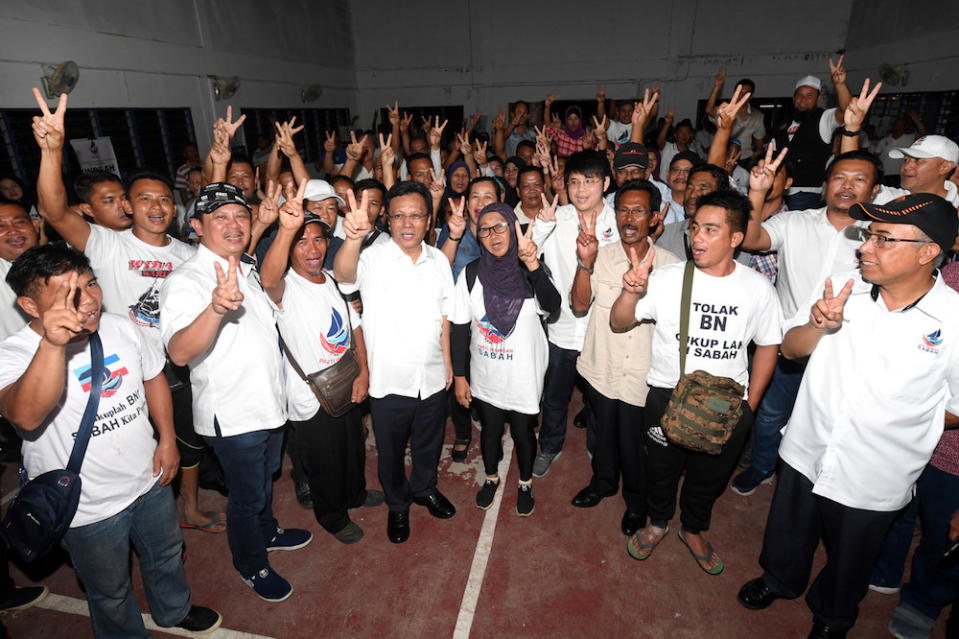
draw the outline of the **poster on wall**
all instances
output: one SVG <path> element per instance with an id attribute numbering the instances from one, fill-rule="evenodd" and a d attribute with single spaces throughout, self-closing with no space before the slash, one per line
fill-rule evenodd
<path id="1" fill-rule="evenodd" d="M 108 171 L 120 177 L 120 174 L 110 137 L 101 137 L 90 139 L 73 139 L 69 141 L 76 155 L 82 171 Z"/>

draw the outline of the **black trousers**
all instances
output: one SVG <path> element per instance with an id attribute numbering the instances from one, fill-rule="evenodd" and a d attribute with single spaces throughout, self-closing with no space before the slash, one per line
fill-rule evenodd
<path id="1" fill-rule="evenodd" d="M 437 467 L 442 449 L 445 426 L 447 393 L 444 389 L 424 399 L 395 395 L 369 399 L 378 454 L 378 474 L 390 511 L 401 511 L 408 508 L 414 497 L 425 497 L 436 491 L 437 477 Z M 408 442 L 410 447 L 412 464 L 409 480 L 405 470 L 405 453 Z"/>
<path id="2" fill-rule="evenodd" d="M 299 462 L 309 484 L 314 513 L 318 523 L 330 533 L 337 533 L 350 523 L 348 509 L 360 506 L 366 498 L 365 465 L 365 446 L 359 406 L 354 406 L 347 414 L 335 418 L 330 416 L 321 409 L 307 421 L 290 421 L 287 434 L 296 440 L 296 448 L 290 452 L 299 456 Z"/>
<path id="3" fill-rule="evenodd" d="M 530 481 L 532 477 L 532 469 L 536 453 L 536 441 L 534 430 L 537 424 L 537 415 L 504 410 L 478 399 L 474 398 L 473 403 L 477 408 L 482 426 L 481 437 L 481 446 L 484 468 L 487 475 L 495 475 L 502 452 L 502 440 L 504 433 L 506 420 L 510 422 L 510 431 L 515 447 L 521 481 Z"/>
<path id="4" fill-rule="evenodd" d="M 597 494 L 613 494 L 618 488 L 621 474 L 623 485 L 623 496 L 627 510 L 645 517 L 647 513 L 645 432 L 642 407 L 607 397 L 586 383 L 586 392 L 595 415 L 596 437 L 592 460 L 593 475 L 590 484 L 590 489 Z"/>
<path id="5" fill-rule="evenodd" d="M 644 421 L 647 428 L 648 493 L 649 517 L 654 526 L 664 527 L 675 513 L 677 488 L 680 478 L 685 475 L 679 499 L 683 530 L 695 534 L 708 530 L 714 503 L 724 491 L 735 467 L 752 423 L 753 413 L 744 401 L 742 416 L 720 454 L 714 455 L 689 450 L 666 440 L 659 427 L 672 390 L 650 387 L 644 412 Z"/>
<path id="6" fill-rule="evenodd" d="M 471 432 L 472 426 L 470 409 L 462 406 L 456 399 L 453 386 L 452 385 L 447 393 L 448 397 L 447 401 L 449 415 L 454 426 L 455 438 L 462 440 L 469 440 L 473 437 Z"/>
<path id="7" fill-rule="evenodd" d="M 782 461 L 766 527 L 760 564 L 764 570 L 764 579 L 771 589 L 782 597 L 793 598 L 800 596 L 808 584 L 814 555 L 821 539 L 825 542 L 827 561 L 807 593 L 806 600 L 815 617 L 831 628 L 841 629 L 853 627 L 858 614 L 858 604 L 866 594 L 873 567 L 881 551 L 885 537 L 899 511 L 883 512 L 852 508 L 812 493 L 813 482 Z"/>
<path id="8" fill-rule="evenodd" d="M 180 467 L 185 469 L 198 467 L 203 457 L 207 447 L 202 439 L 194 430 L 192 407 L 192 389 L 190 381 L 190 375 L 188 367 L 179 367 L 168 363 L 164 371 L 171 386 L 174 426 L 180 458 Z"/>

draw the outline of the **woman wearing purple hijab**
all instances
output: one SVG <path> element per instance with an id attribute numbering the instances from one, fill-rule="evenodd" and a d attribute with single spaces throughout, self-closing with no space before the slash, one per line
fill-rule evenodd
<path id="1" fill-rule="evenodd" d="M 557 154 L 562 157 L 567 157 L 584 149 L 586 130 L 582 125 L 582 110 L 577 106 L 573 105 L 567 108 L 561 125 L 554 123 L 547 127 L 546 133 L 553 138 L 557 146 Z M 551 102 L 547 100 L 545 116 L 549 122 Z"/>
<path id="2" fill-rule="evenodd" d="M 531 484 L 536 445 L 534 433 L 548 360 L 548 345 L 541 318 L 558 310 L 562 301 L 545 266 L 539 263 L 537 246 L 531 241 L 532 227 L 523 235 L 512 208 L 500 201 L 484 207 L 477 221 L 477 234 L 481 247 L 480 257 L 461 271 L 454 290 L 454 309 L 450 319 L 452 324 L 451 343 L 456 398 L 464 406 L 475 404 L 482 424 L 481 445 L 486 479 L 476 498 L 476 505 L 484 511 L 491 506 L 500 482 L 497 467 L 502 454 L 502 439 L 507 419 L 516 450 L 519 470 L 519 484 L 516 511 L 521 516 L 530 516 L 535 508 Z"/>

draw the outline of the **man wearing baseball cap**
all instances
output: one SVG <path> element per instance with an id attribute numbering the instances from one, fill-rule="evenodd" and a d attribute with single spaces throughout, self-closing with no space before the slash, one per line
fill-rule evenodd
<path id="1" fill-rule="evenodd" d="M 844 637 L 856 620 L 859 602 L 866 594 L 872 570 L 892 521 L 912 497 L 913 487 L 946 427 L 959 426 L 959 343 L 949 329 L 959 311 L 959 295 L 946 285 L 936 268 L 953 244 L 959 225 L 955 210 L 945 199 L 933 194 L 914 194 L 883 205 L 858 203 L 849 210 L 852 217 L 871 222 L 861 249 L 861 269 L 827 278 L 824 295 L 811 295 L 809 316 L 802 310 L 786 323 L 781 352 L 788 358 L 810 357 L 796 403 L 779 449 L 781 468 L 767 523 L 760 562 L 765 574 L 743 586 L 737 599 L 749 609 L 767 608 L 776 598 L 796 598 L 806 590 L 818 541 L 827 539 L 827 561 L 805 597 L 814 617 L 813 637 Z"/>
<path id="2" fill-rule="evenodd" d="M 830 62 L 833 82 L 839 102 L 838 108 L 824 109 L 818 106 L 822 90 L 822 83 L 819 78 L 811 75 L 803 77 L 796 83 L 793 98 L 793 115 L 790 122 L 774 132 L 773 137 L 777 150 L 789 146 L 789 156 L 793 171 L 793 184 L 788 191 L 787 200 L 790 209 L 801 210 L 816 208 L 821 198 L 824 169 L 831 154 L 831 142 L 834 131 L 844 123 L 844 111 L 852 97 L 845 83 L 845 74 L 841 57 L 839 64 L 835 66 Z"/>
<path id="3" fill-rule="evenodd" d="M 621 188 L 628 180 L 647 180 L 649 163 L 648 153 L 644 145 L 633 142 L 627 142 L 620 145 L 614 156 L 613 163 L 613 176 L 617 189 Z M 610 207 L 614 207 L 615 190 L 605 198 Z"/>
<path id="4" fill-rule="evenodd" d="M 904 159 L 900 171 L 900 175 L 902 188 L 882 187 L 873 200 L 873 204 L 884 204 L 902 196 L 914 193 L 931 193 L 944 198 L 955 208 L 959 207 L 959 193 L 956 186 L 948 179 L 955 170 L 959 159 L 959 145 L 945 136 L 937 135 L 927 135 L 920 137 L 909 147 L 894 147 L 888 151 L 889 158 Z"/>
<path id="5" fill-rule="evenodd" d="M 268 551 L 299 549 L 312 540 L 310 531 L 280 528 L 272 512 L 272 475 L 280 468 L 283 427 L 287 419 L 283 364 L 278 346 L 275 311 L 253 267 L 253 259 L 244 253 L 249 243 L 252 211 L 242 191 L 229 183 L 215 182 L 200 189 L 191 225 L 201 240 L 195 255 L 168 276 L 160 291 L 161 334 L 170 358 L 176 365 L 190 365 L 195 429 L 214 450 L 223 467 L 229 495 L 227 511 L 228 538 L 234 565 L 242 578 L 264 601 L 281 602 L 292 594 L 292 586 L 273 571 L 267 558 Z"/>

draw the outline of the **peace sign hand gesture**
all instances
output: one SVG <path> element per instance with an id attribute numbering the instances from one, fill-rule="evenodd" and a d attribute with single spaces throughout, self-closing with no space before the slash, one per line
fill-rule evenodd
<path id="1" fill-rule="evenodd" d="M 596 258 L 599 246 L 595 234 L 595 228 L 596 222 L 595 218 L 589 219 L 584 216 L 582 212 L 578 212 L 579 220 L 580 232 L 577 238 L 576 245 L 577 256 L 587 268 L 592 268 Z"/>
<path id="2" fill-rule="evenodd" d="M 534 271 L 539 267 L 538 254 L 538 247 L 532 240 L 532 236 L 535 220 L 531 220 L 528 226 L 526 233 L 522 232 L 521 225 L 517 219 L 514 223 L 517 239 L 518 257 L 527 267 L 528 271 Z"/>
<path id="3" fill-rule="evenodd" d="M 228 141 L 233 139 L 239 126 L 246 120 L 246 114 L 241 115 L 234 123 L 232 116 L 232 106 L 228 106 L 225 120 L 221 118 L 217 120 L 214 126 L 215 130 L 219 129 L 224 132 L 225 132 L 228 137 Z"/>
<path id="4" fill-rule="evenodd" d="M 628 250 L 630 259 L 631 267 L 623 276 L 623 289 L 628 292 L 639 295 L 644 295 L 648 287 L 649 278 L 653 257 L 656 249 L 650 246 L 644 258 L 640 261 L 636 245 L 629 245 Z"/>
<path id="5" fill-rule="evenodd" d="M 335 131 L 326 131 L 325 134 L 324 150 L 329 153 L 335 152 L 337 146 L 336 135 Z"/>
<path id="6" fill-rule="evenodd" d="M 347 145 L 346 150 L 346 154 L 348 159 L 356 161 L 360 160 L 363 154 L 365 141 L 368 139 L 368 135 L 364 135 L 362 139 L 358 142 L 354 131 L 350 131 L 351 139 L 351 144 Z"/>
<path id="7" fill-rule="evenodd" d="M 556 222 L 556 211 L 559 198 L 558 194 L 554 195 L 553 199 L 551 204 L 547 199 L 545 194 L 541 194 L 543 207 L 536 217 L 546 222 Z"/>
<path id="8" fill-rule="evenodd" d="M 860 130 L 870 107 L 883 84 L 878 82 L 871 92 L 869 91 L 870 81 L 868 77 L 864 81 L 860 95 L 851 99 L 844 112 L 844 125 L 846 130 L 855 132 Z"/>
<path id="9" fill-rule="evenodd" d="M 449 121 L 445 119 L 441 125 L 439 121 L 439 116 L 436 116 L 436 126 L 431 128 L 428 135 L 431 148 L 439 149 L 443 132 Z"/>
<path id="10" fill-rule="evenodd" d="M 724 129 L 731 129 L 737 115 L 742 108 L 748 101 L 752 93 L 744 92 L 743 85 L 738 85 L 735 90 L 730 102 L 721 104 L 717 110 L 717 127 Z"/>
<path id="11" fill-rule="evenodd" d="M 749 180 L 749 191 L 759 191 L 765 194 L 773 184 L 777 170 L 783 161 L 788 151 L 788 147 L 784 147 L 774 161 L 773 156 L 775 149 L 775 144 L 771 143 L 767 146 L 765 159 L 757 163 L 751 170 Z"/>
<path id="12" fill-rule="evenodd" d="M 217 285 L 212 292 L 212 310 L 218 315 L 224 316 L 227 312 L 237 310 L 241 306 L 244 296 L 239 290 L 237 279 L 238 262 L 236 256 L 229 256 L 228 274 L 224 274 L 223 270 L 219 262 L 214 263 L 217 281 Z"/>
<path id="13" fill-rule="evenodd" d="M 303 200 L 308 180 L 302 179 L 296 192 L 293 193 L 292 184 L 288 185 L 287 191 L 285 194 L 285 201 L 279 209 L 278 214 L 280 227 L 294 233 L 303 225 L 304 219 Z"/>
<path id="14" fill-rule="evenodd" d="M 651 114 L 654 106 L 658 100 L 659 96 L 658 90 L 654 91 L 651 96 L 648 87 L 644 92 L 644 96 L 642 102 L 638 101 L 634 102 L 634 108 L 631 120 L 634 127 L 643 127 Z"/>
<path id="15" fill-rule="evenodd" d="M 269 226 L 276 221 L 279 211 L 279 205 L 280 189 L 279 184 L 272 180 L 268 180 L 265 197 L 261 198 L 261 201 L 257 211 L 257 218 L 260 223 L 265 226 Z"/>
<path id="16" fill-rule="evenodd" d="M 42 323 L 44 333 L 42 338 L 53 346 L 63 346 L 83 331 L 83 324 L 87 316 L 76 308 L 76 295 L 78 287 L 79 273 L 73 272 L 67 282 L 61 282 L 55 294 L 53 305 L 44 313 Z"/>
<path id="17" fill-rule="evenodd" d="M 67 105 L 67 97 L 65 93 L 60 95 L 56 110 L 52 114 L 41 93 L 37 88 L 33 88 L 33 94 L 42 112 L 42 116 L 34 116 L 32 126 L 35 139 L 41 150 L 47 149 L 53 151 L 62 149 L 64 144 L 64 117 Z"/>
<path id="18" fill-rule="evenodd" d="M 844 53 L 839 59 L 835 65 L 830 57 L 829 61 L 830 73 L 834 86 L 842 85 L 846 83 L 846 70 L 843 65 L 844 57 Z"/>
<path id="19" fill-rule="evenodd" d="M 295 143 L 293 141 L 293 135 L 303 130 L 305 126 L 294 127 L 296 118 L 294 115 L 290 121 L 282 123 L 275 122 L 277 146 L 286 157 L 292 157 L 297 154 Z"/>
<path id="20" fill-rule="evenodd" d="M 347 193 L 347 198 L 350 209 L 345 215 L 343 225 L 348 240 L 362 240 L 366 235 L 372 231 L 372 226 L 369 220 L 368 212 L 370 191 L 366 190 L 362 192 L 360 203 L 358 205 L 355 195 L 351 188 Z"/>
<path id="21" fill-rule="evenodd" d="M 466 229 L 466 197 L 461 197 L 458 205 L 452 198 L 448 198 L 451 213 L 447 221 L 449 232 L 449 236 L 461 239 Z"/>
<path id="22" fill-rule="evenodd" d="M 836 331 L 842 326 L 844 305 L 851 293 L 855 281 L 851 279 L 845 283 L 838 296 L 834 296 L 832 283 L 831 279 L 826 279 L 825 284 L 824 296 L 813 305 L 810 316 L 810 324 L 815 328 L 826 331 Z"/>
<path id="23" fill-rule="evenodd" d="M 392 168 L 395 160 L 395 153 L 392 147 L 392 133 L 388 134 L 388 137 L 384 140 L 383 134 L 379 133 L 380 153 L 380 161 L 384 169 L 388 167 Z"/>

